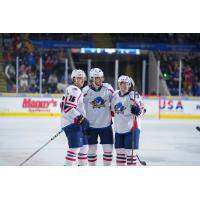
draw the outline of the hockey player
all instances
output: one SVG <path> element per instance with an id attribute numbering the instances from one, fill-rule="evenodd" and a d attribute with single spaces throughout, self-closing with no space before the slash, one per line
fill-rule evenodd
<path id="1" fill-rule="evenodd" d="M 134 120 L 135 116 L 139 116 L 141 113 L 140 107 L 139 106 L 136 102 L 133 91 L 130 91 L 131 85 L 131 81 L 129 77 L 123 75 L 119 77 L 118 82 L 119 90 L 115 91 L 115 92 L 112 99 L 111 106 L 112 114 L 114 117 L 115 140 L 115 146 L 117 157 L 116 156 L 116 161 L 117 165 L 136 165 L 136 149 L 138 149 L 139 141 L 139 132 L 135 131 L 134 126 Z"/>
<path id="2" fill-rule="evenodd" d="M 131 86 L 129 90 L 131 93 L 131 91 L 134 92 L 134 97 L 135 103 L 139 106 L 140 110 L 140 114 L 139 115 L 135 115 L 134 120 L 134 125 L 133 134 L 136 136 L 138 136 L 138 140 L 140 135 L 141 129 L 141 120 L 144 115 L 146 112 L 146 110 L 144 106 L 143 100 L 141 96 L 136 90 L 134 86 L 135 86 L 135 84 L 132 78 L 130 77 L 129 77 L 131 82 Z M 136 108 L 137 110 L 137 107 Z M 139 144 L 139 141 L 138 142 Z"/>
<path id="3" fill-rule="evenodd" d="M 85 112 L 83 100 L 83 95 L 81 89 L 86 79 L 86 76 L 84 71 L 79 69 L 72 71 L 71 77 L 73 84 L 67 87 L 60 106 L 61 106 L 61 125 L 65 133 L 68 140 L 68 144 L 69 148 L 67 152 L 66 158 L 66 164 L 67 166 L 76 165 L 77 156 L 78 154 L 78 164 L 81 166 L 86 165 L 88 164 L 87 159 L 88 148 L 87 141 L 87 137 L 85 134 L 85 130 L 89 127 L 89 123 L 87 119 L 85 117 Z"/>
<path id="4" fill-rule="evenodd" d="M 89 120 L 90 126 L 87 130 L 88 135 L 89 133 L 88 142 L 89 146 L 88 155 L 88 159 L 89 165 L 94 166 L 97 164 L 97 152 L 98 136 L 100 139 L 100 144 L 102 144 L 103 150 L 103 162 L 105 166 L 111 165 L 112 158 L 113 144 L 113 133 L 111 125 L 111 115 L 110 104 L 112 96 L 114 91 L 111 85 L 107 83 L 103 83 L 104 79 L 104 75 L 102 70 L 98 68 L 92 68 L 89 73 L 89 78 L 91 84 L 83 88 L 84 97 L 84 101 L 86 112 L 87 119 Z"/>

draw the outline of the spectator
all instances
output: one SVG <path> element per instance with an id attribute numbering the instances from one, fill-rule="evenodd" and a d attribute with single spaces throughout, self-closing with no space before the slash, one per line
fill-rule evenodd
<path id="1" fill-rule="evenodd" d="M 190 95 L 192 95 L 192 88 L 193 76 L 193 72 L 190 66 L 188 65 L 186 65 L 186 67 L 184 71 L 184 88 L 185 94 Z"/>
<path id="2" fill-rule="evenodd" d="M 67 87 L 67 83 L 66 85 L 64 80 L 61 80 L 57 85 L 58 94 L 59 93 L 63 93 L 64 92 L 66 87 Z"/>
<path id="3" fill-rule="evenodd" d="M 48 56 L 47 59 L 44 64 L 44 72 L 46 73 L 47 79 L 53 70 L 55 66 L 54 61 L 51 57 L 52 56 Z"/>
<path id="4" fill-rule="evenodd" d="M 24 35 L 24 50 L 27 52 L 33 52 L 34 49 L 33 48 L 32 42 L 29 38 L 29 34 L 27 33 L 25 34 Z"/>
<path id="5" fill-rule="evenodd" d="M 21 72 L 26 71 L 26 67 L 25 64 L 22 64 L 19 68 L 19 73 L 23 73 Z"/>
<path id="6" fill-rule="evenodd" d="M 34 66 L 36 63 L 33 53 L 28 53 L 25 57 L 25 64 L 30 66 Z"/>
<path id="7" fill-rule="evenodd" d="M 49 76 L 48 81 L 48 93 L 54 93 L 57 88 L 58 79 L 55 71 L 54 73 Z"/>
<path id="8" fill-rule="evenodd" d="M 186 55 L 182 56 L 183 71 L 182 78 L 183 85 L 182 89 L 182 93 L 186 95 L 191 95 L 195 94 L 195 87 L 194 87 L 199 80 L 198 79 L 200 72 L 199 64 L 200 64 L 200 56 L 193 53 L 191 53 Z M 166 81 L 171 95 L 178 95 L 179 77 L 179 60 L 180 58 L 175 54 L 160 53 L 156 56 L 161 60 L 161 70 L 163 74 L 165 73 L 167 74 L 167 78 L 165 78 Z"/>
<path id="9" fill-rule="evenodd" d="M 28 90 L 28 75 L 25 70 L 24 70 L 20 76 L 19 75 L 19 79 L 20 91 L 23 92 L 27 92 Z"/>
<path id="10" fill-rule="evenodd" d="M 38 91 L 37 82 L 37 77 L 35 72 L 33 71 L 32 70 L 29 76 L 29 83 L 30 87 L 29 85 L 29 90 L 34 93 Z"/>
<path id="11" fill-rule="evenodd" d="M 179 79 L 179 67 L 180 66 L 176 65 L 175 64 L 174 71 L 172 74 L 172 78 L 174 82 L 174 86 L 177 87 L 178 87 Z"/>
<path id="12" fill-rule="evenodd" d="M 15 69 L 11 64 L 7 64 L 7 66 L 5 68 L 5 74 L 7 82 L 7 91 L 9 92 L 13 91 L 13 86 L 15 85 L 16 81 L 16 76 Z"/>
<path id="13" fill-rule="evenodd" d="M 200 96 L 200 81 L 196 83 L 195 88 L 195 96 Z"/>
<path id="14" fill-rule="evenodd" d="M 13 44 L 13 49 L 16 54 L 20 53 L 20 52 L 22 48 L 22 42 L 20 36 L 21 35 L 17 35 L 14 37 Z"/>
<path id="15" fill-rule="evenodd" d="M 65 57 L 66 59 L 65 55 L 64 50 L 60 50 L 62 51 L 59 51 L 58 56 L 58 64 L 56 66 L 57 73 L 59 81 L 60 80 L 61 80 L 65 73 Z"/>
<path id="16" fill-rule="evenodd" d="M 3 55 L 3 60 L 6 62 L 10 62 L 8 63 L 12 62 L 12 56 L 10 52 L 4 52 Z"/>
<path id="17" fill-rule="evenodd" d="M 10 33 L 2 33 L 2 37 L 3 49 L 7 51 L 11 49 L 12 49 L 12 37 Z"/>

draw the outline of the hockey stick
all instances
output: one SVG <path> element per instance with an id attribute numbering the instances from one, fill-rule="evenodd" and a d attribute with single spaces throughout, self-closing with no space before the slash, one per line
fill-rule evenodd
<path id="1" fill-rule="evenodd" d="M 36 151 L 32 154 L 19 165 L 20 166 L 24 165 L 28 160 L 29 160 L 42 149 L 52 141 L 58 136 L 62 133 L 63 130 L 60 130 L 56 135 L 52 137 L 49 141 L 42 146 Z"/>
<path id="2" fill-rule="evenodd" d="M 131 141 L 132 151 L 131 156 L 132 162 L 131 162 L 133 165 L 133 160 L 134 146 L 134 124 L 135 116 L 134 114 L 133 126 L 131 134 Z M 134 91 L 134 84 L 132 81 L 132 88 Z M 136 99 L 135 94 L 135 90 L 134 93 L 134 103 L 135 101 L 135 97 Z"/>
<path id="3" fill-rule="evenodd" d="M 132 156 L 133 158 L 134 144 L 134 122 L 133 120 L 133 125 L 131 138 L 132 142 Z M 139 156 L 137 155 L 139 154 L 136 154 L 137 158 L 139 161 L 141 165 L 145 166 L 148 164 L 144 161 L 140 160 Z M 135 89 L 134 92 L 134 102 L 136 97 L 135 96 Z M 134 84 L 133 87 L 134 89 Z M 134 117 L 135 119 L 135 116 Z"/>
<path id="4" fill-rule="evenodd" d="M 144 161 L 140 160 L 139 156 L 136 154 L 137 157 L 141 165 L 146 166 L 148 164 Z"/>
<path id="5" fill-rule="evenodd" d="M 131 135 L 132 134 L 131 136 L 132 144 L 132 156 L 133 158 L 134 144 L 134 127 L 133 125 L 132 131 Z M 141 165 L 145 166 L 148 164 L 144 161 L 140 160 L 139 156 L 138 155 L 137 153 L 136 156 Z M 133 164 L 133 159 L 132 162 Z"/>

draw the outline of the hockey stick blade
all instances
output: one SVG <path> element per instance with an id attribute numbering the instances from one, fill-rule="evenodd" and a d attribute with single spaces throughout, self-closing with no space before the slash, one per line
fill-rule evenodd
<path id="1" fill-rule="evenodd" d="M 196 128 L 200 133 L 200 127 L 198 126 Z"/>
<path id="2" fill-rule="evenodd" d="M 146 166 L 148 164 L 144 161 L 140 160 L 139 156 L 137 155 L 136 155 L 141 165 Z"/>
<path id="3" fill-rule="evenodd" d="M 141 161 L 141 165 L 146 166 L 147 165 L 145 161 Z"/>

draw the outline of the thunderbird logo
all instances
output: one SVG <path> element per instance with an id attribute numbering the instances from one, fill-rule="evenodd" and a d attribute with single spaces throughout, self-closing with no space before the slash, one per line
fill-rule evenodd
<path id="1" fill-rule="evenodd" d="M 124 114 L 124 110 L 127 108 L 123 106 L 121 102 L 120 102 L 118 103 L 114 106 L 115 112 L 115 113 L 120 114 L 118 113 Z"/>
<path id="2" fill-rule="evenodd" d="M 103 99 L 99 96 L 100 97 L 96 97 L 92 102 L 89 102 L 92 104 L 93 108 L 98 108 L 105 107 L 105 102 L 107 101 Z"/>

